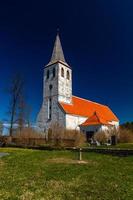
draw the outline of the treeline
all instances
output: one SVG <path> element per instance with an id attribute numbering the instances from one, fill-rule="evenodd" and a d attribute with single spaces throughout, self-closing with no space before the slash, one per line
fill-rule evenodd
<path id="1" fill-rule="evenodd" d="M 127 122 L 122 124 L 119 126 L 123 129 L 127 129 L 133 131 L 133 122 Z"/>

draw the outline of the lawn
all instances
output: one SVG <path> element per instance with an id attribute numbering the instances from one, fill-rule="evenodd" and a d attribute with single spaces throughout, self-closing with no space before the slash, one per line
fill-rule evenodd
<path id="1" fill-rule="evenodd" d="M 10 153 L 10 155 L 0 158 L 0 200 L 68 200 L 111 200 L 133 200 L 133 157 L 116 157 L 109 155 L 104 155 L 93 153 L 83 153 L 83 158 L 88 163 L 84 164 L 79 164 L 76 162 L 77 156 L 77 152 L 63 151 L 44 151 L 34 150 L 6 148 L 1 148 L 0 152 L 6 152 Z"/>

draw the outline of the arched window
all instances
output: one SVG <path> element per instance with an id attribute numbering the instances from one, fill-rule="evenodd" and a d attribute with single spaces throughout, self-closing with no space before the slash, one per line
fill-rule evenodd
<path id="1" fill-rule="evenodd" d="M 55 77 L 56 73 L 56 71 L 54 67 L 53 69 L 53 79 Z"/>
<path id="2" fill-rule="evenodd" d="M 49 79 L 49 70 L 47 70 L 47 79 Z"/>
<path id="3" fill-rule="evenodd" d="M 68 81 L 70 78 L 70 74 L 68 70 L 67 71 L 67 77 Z"/>
<path id="4" fill-rule="evenodd" d="M 64 77 L 64 70 L 65 69 L 61 68 L 61 76 Z"/>

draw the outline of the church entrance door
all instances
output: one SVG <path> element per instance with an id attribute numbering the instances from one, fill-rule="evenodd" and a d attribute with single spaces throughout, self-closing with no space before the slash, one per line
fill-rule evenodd
<path id="1" fill-rule="evenodd" d="M 86 134 L 87 142 L 89 142 L 90 143 L 92 138 L 94 135 L 94 131 L 87 131 Z"/>

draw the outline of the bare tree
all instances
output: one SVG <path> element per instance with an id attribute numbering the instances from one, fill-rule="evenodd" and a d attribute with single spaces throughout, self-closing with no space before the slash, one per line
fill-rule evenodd
<path id="1" fill-rule="evenodd" d="M 19 131 L 20 131 L 20 133 L 25 126 L 25 122 L 26 124 L 25 120 L 25 116 L 26 106 L 24 99 L 24 96 L 22 92 L 22 90 L 18 101 L 18 108 L 17 119 L 16 119 Z"/>
<path id="2" fill-rule="evenodd" d="M 3 127 L 4 129 L 3 124 L 0 120 L 0 135 L 2 135 L 3 131 Z"/>
<path id="3" fill-rule="evenodd" d="M 11 81 L 11 86 L 9 90 L 10 98 L 9 114 L 10 116 L 10 126 L 9 133 L 12 138 L 13 130 L 14 123 L 18 122 L 17 121 L 16 117 L 17 115 L 18 107 L 21 95 L 22 95 L 23 86 L 23 82 L 22 78 L 18 75 L 15 75 Z"/>
<path id="4" fill-rule="evenodd" d="M 31 117 L 32 109 L 30 105 L 29 104 L 25 104 L 25 122 L 28 128 L 32 127 L 31 126 Z"/>

